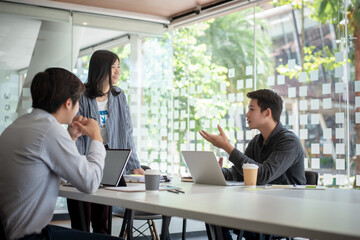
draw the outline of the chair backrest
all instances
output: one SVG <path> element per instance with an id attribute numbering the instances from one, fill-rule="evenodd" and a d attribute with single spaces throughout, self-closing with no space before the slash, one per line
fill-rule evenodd
<path id="1" fill-rule="evenodd" d="M 0 217 L 0 239 L 2 239 L 6 240 L 6 236 L 3 223 Z"/>
<path id="2" fill-rule="evenodd" d="M 318 185 L 318 179 L 319 177 L 318 172 L 312 171 L 305 171 L 306 183 L 308 185 Z"/>

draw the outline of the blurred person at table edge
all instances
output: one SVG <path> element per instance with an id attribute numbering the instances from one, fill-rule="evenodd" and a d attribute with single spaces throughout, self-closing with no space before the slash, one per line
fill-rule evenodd
<path id="1" fill-rule="evenodd" d="M 79 107 L 79 98 L 85 89 L 83 84 L 73 73 L 61 68 L 50 68 L 42 72 L 36 74 L 31 83 L 32 112 L 21 116 L 5 129 L 0 137 L 0 217 L 5 231 L 6 239 L 35 240 L 76 239 L 115 239 L 114 237 L 98 234 L 94 234 L 57 226 L 49 225 L 53 215 L 58 196 L 60 179 L 66 179 L 80 191 L 87 193 L 94 193 L 98 188 L 103 175 L 104 161 L 106 153 L 97 121 L 79 115 L 75 117 Z M 89 148 L 87 156 L 81 155 L 76 147 L 75 142 L 82 134 L 86 134 L 89 139 Z M 68 124 L 67 131 L 61 124 Z"/>

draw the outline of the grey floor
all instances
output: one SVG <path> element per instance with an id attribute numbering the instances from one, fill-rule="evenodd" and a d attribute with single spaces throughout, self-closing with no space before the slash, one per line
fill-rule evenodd
<path id="1" fill-rule="evenodd" d="M 206 231 L 204 223 L 199 221 L 191 220 L 187 220 L 186 226 L 187 230 L 186 239 L 195 240 L 207 239 Z M 171 239 L 177 240 L 181 238 L 183 219 L 174 217 L 171 221 L 169 229 L 171 235 Z M 122 219 L 113 217 L 112 226 L 112 236 L 119 236 L 120 230 L 122 223 Z M 55 221 L 51 222 L 51 224 L 70 228 L 70 220 L 64 220 L 62 221 Z M 161 231 L 161 220 L 155 220 L 155 225 L 159 234 Z M 140 221 L 134 220 L 134 226 L 138 228 L 146 221 Z M 148 230 L 144 233 L 149 236 L 150 232 Z M 139 240 L 145 239 L 147 238 L 142 237 L 138 237 Z M 137 235 L 134 233 L 134 237 Z"/>
<path id="2" fill-rule="evenodd" d="M 206 231 L 204 222 L 197 221 L 189 219 L 188 218 L 186 226 L 187 230 L 186 237 L 187 240 L 203 240 L 207 239 Z M 181 240 L 181 237 L 183 220 L 182 218 L 172 217 L 169 229 L 171 236 L 171 240 Z M 112 236 L 119 236 L 120 230 L 122 223 L 122 219 L 114 217 L 112 223 Z M 55 221 L 51 222 L 51 224 L 70 228 L 70 223 L 69 219 L 64 221 Z M 161 220 L 155 220 L 155 225 L 159 234 L 161 231 Z M 134 220 L 134 226 L 138 228 L 144 223 L 144 221 L 140 221 Z M 309 239 L 303 238 L 294 238 L 294 240 L 307 240 Z M 144 237 L 140 237 L 136 238 L 139 240 L 150 239 Z M 147 231 L 144 233 L 149 236 L 151 232 Z M 232 234 L 233 239 L 236 239 L 236 235 Z M 134 232 L 134 238 L 136 235 Z"/>

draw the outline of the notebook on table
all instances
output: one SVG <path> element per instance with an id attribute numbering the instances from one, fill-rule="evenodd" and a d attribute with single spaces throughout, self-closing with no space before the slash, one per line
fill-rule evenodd
<path id="1" fill-rule="evenodd" d="M 103 172 L 103 178 L 101 182 L 102 186 L 118 186 L 121 179 L 125 170 L 126 166 L 132 151 L 131 149 L 107 149 L 106 152 L 105 164 Z"/>
<path id="2" fill-rule="evenodd" d="M 224 176 L 218 163 L 214 152 L 210 151 L 181 151 L 182 155 L 188 167 L 193 179 L 195 183 L 202 184 L 214 185 L 227 186 L 240 186 L 244 185 L 243 182 L 226 181 Z"/>

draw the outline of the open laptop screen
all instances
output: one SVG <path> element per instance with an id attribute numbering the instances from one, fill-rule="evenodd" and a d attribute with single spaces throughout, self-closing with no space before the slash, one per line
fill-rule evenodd
<path id="1" fill-rule="evenodd" d="M 181 151 L 182 155 L 186 163 L 193 178 L 195 183 L 213 185 L 230 186 L 243 185 L 243 182 L 238 182 L 226 181 L 224 176 L 218 163 L 214 152 L 210 151 Z"/>
<path id="2" fill-rule="evenodd" d="M 125 170 L 126 166 L 127 163 L 131 153 L 131 149 L 108 149 L 106 154 L 104 171 L 103 172 L 103 178 L 101 182 L 102 185 L 107 186 L 117 186 Z"/>

